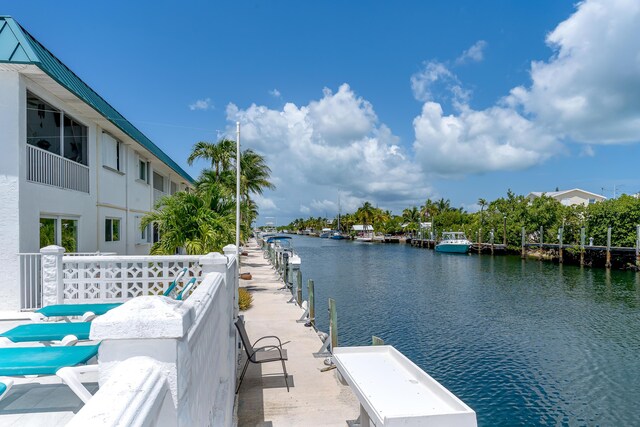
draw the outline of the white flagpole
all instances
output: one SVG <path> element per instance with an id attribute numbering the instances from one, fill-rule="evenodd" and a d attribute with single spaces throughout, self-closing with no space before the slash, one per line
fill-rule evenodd
<path id="1" fill-rule="evenodd" d="M 236 237 L 235 241 L 236 251 L 236 293 L 239 287 L 240 263 L 240 221 L 241 217 L 240 210 L 240 183 L 241 179 L 240 176 L 241 168 L 240 161 L 241 157 L 240 144 L 240 123 L 239 121 L 235 123 L 237 128 L 236 133 L 236 207 Z"/>

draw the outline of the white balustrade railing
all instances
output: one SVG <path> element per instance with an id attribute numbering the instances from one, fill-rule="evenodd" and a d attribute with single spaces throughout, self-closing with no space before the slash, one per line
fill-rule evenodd
<path id="1" fill-rule="evenodd" d="M 64 256 L 78 257 L 79 256 L 115 256 L 118 254 L 115 252 L 102 252 L 98 251 L 96 252 L 85 252 L 69 253 L 65 253 Z"/>
<path id="2" fill-rule="evenodd" d="M 31 145 L 27 145 L 27 180 L 33 182 L 89 193 L 89 167 L 72 161 L 61 156 L 47 151 Z"/>
<path id="3" fill-rule="evenodd" d="M 42 307 L 42 274 L 41 253 L 19 253 L 20 296 L 21 310 L 35 310 Z M 86 252 L 84 253 L 65 253 L 65 257 L 107 256 L 112 256 L 117 254 L 113 252 Z"/>
<path id="4" fill-rule="evenodd" d="M 201 269 L 198 256 L 68 256 L 64 255 L 63 263 L 64 302 L 74 303 L 91 302 L 117 302 L 144 295 L 159 295 L 163 293 L 181 270 L 185 267 L 189 270 L 182 280 L 182 285 L 193 277 L 199 278 L 201 274 Z"/>
<path id="5" fill-rule="evenodd" d="M 34 310 L 42 307 L 42 291 L 41 268 L 41 253 L 21 253 L 19 256 L 20 280 L 20 302 L 22 310 Z"/>

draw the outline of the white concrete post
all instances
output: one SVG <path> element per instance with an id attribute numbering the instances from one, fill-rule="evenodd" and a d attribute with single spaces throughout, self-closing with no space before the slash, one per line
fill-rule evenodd
<path id="1" fill-rule="evenodd" d="M 231 275 L 227 274 L 226 278 L 232 277 L 234 282 L 235 290 L 233 294 L 234 296 L 234 317 L 237 318 L 239 311 L 238 303 L 238 299 L 239 279 L 240 271 L 239 256 L 236 262 L 236 266 L 235 271 L 233 271 Z M 223 248 L 224 255 L 228 257 L 234 257 L 238 254 L 236 246 L 231 243 Z"/>
<path id="2" fill-rule="evenodd" d="M 42 288 L 43 306 L 58 304 L 63 304 L 64 300 L 63 265 L 63 257 L 65 249 L 59 246 L 51 245 L 41 249 Z"/>
<path id="3" fill-rule="evenodd" d="M 221 273 L 226 276 L 227 261 L 227 257 L 219 253 L 210 253 L 199 258 L 199 263 L 202 269 L 202 277 L 206 276 L 208 273 L 215 272 Z"/>
<path id="4" fill-rule="evenodd" d="M 232 244 L 228 244 L 230 245 L 226 245 L 223 249 L 224 254 L 227 256 L 234 255 L 235 257 L 236 253 L 236 246 Z"/>

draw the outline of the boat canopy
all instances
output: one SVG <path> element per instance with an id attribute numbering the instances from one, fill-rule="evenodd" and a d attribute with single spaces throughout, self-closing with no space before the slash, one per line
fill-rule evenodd
<path id="1" fill-rule="evenodd" d="M 292 239 L 288 236 L 272 236 L 267 239 L 267 243 L 272 243 L 278 240 Z"/>
<path id="2" fill-rule="evenodd" d="M 443 232 L 442 235 L 443 240 L 462 240 L 466 239 L 465 233 L 463 232 Z"/>

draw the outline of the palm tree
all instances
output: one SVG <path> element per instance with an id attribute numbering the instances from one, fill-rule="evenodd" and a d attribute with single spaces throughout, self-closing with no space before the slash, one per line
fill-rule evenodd
<path id="1" fill-rule="evenodd" d="M 420 211 L 415 205 L 411 208 L 405 208 L 402 215 L 403 221 L 407 224 L 406 228 L 410 231 L 417 231 L 420 225 L 420 221 L 421 217 Z"/>
<path id="2" fill-rule="evenodd" d="M 196 192 L 178 192 L 171 196 L 162 198 L 157 205 L 156 210 L 144 216 L 141 222 L 142 229 L 152 225 L 158 229 L 160 240 L 152 245 L 151 254 L 158 254 L 173 255 L 182 247 L 190 254 L 202 254 L 215 251 L 221 251 L 226 244 L 233 241 L 234 217 L 233 203 L 228 199 L 222 198 L 220 193 L 211 192 L 207 194 Z"/>
<path id="3" fill-rule="evenodd" d="M 431 199 L 427 199 L 424 205 L 420 207 L 420 212 L 423 216 L 425 220 L 432 217 L 435 213 L 436 209 L 436 205 L 435 204 Z"/>
<path id="4" fill-rule="evenodd" d="M 450 201 L 449 199 L 445 200 L 446 199 L 442 198 L 436 202 L 436 208 L 438 212 L 439 213 L 443 213 L 448 211 L 451 210 L 451 206 Z"/>
<path id="5" fill-rule="evenodd" d="M 221 172 L 231 169 L 232 164 L 232 160 L 235 156 L 236 152 L 236 144 L 234 141 L 227 139 L 223 139 L 216 143 L 201 141 L 195 144 L 187 160 L 188 164 L 191 166 L 196 159 L 203 159 L 211 161 L 211 166 L 215 171 L 215 176 L 219 176 Z"/>
<path id="6" fill-rule="evenodd" d="M 355 215 L 357 219 L 362 222 L 364 227 L 363 231 L 367 232 L 367 225 L 372 224 L 374 220 L 375 210 L 373 206 L 370 202 L 366 201 L 356 212 Z"/>
<path id="7" fill-rule="evenodd" d="M 480 216 L 481 222 L 479 232 L 480 240 L 482 237 L 482 230 L 484 223 L 484 210 L 487 206 L 488 204 L 485 198 L 479 198 L 478 200 L 478 204 L 480 207 Z"/>

